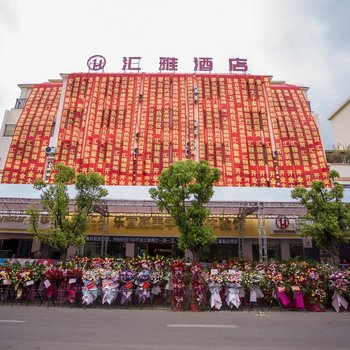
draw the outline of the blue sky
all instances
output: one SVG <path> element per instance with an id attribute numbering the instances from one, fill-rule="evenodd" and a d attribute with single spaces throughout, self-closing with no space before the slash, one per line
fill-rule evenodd
<path id="1" fill-rule="evenodd" d="M 104 72 L 121 72 L 123 56 L 142 56 L 142 72 L 157 72 L 159 56 L 173 56 L 179 58 L 179 72 L 193 72 L 193 57 L 214 57 L 214 73 L 227 73 L 227 60 L 231 57 L 239 57 L 248 59 L 249 73 L 272 75 L 274 80 L 284 80 L 288 83 L 308 86 L 312 109 L 317 113 L 321 122 L 321 133 L 326 148 L 331 148 L 333 144 L 331 129 L 327 119 L 350 95 L 349 85 L 350 79 L 350 0 L 219 0 L 215 1 L 203 0 L 130 0 L 126 1 L 114 0 L 63 0 L 59 1 L 39 0 L 0 0 L 0 122 L 6 109 L 12 108 L 19 93 L 18 84 L 26 82 L 37 83 L 60 77 L 60 73 L 82 72 L 87 71 L 86 61 L 92 54 L 103 54 L 108 61 Z"/>

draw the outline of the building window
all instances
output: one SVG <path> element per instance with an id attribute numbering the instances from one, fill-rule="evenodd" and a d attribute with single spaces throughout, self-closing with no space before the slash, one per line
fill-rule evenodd
<path id="1" fill-rule="evenodd" d="M 125 245 L 124 243 L 112 242 L 108 242 L 107 245 L 107 255 L 112 257 L 119 258 L 124 258 L 125 256 Z"/>
<path id="2" fill-rule="evenodd" d="M 5 126 L 3 136 L 6 137 L 12 137 L 14 135 L 14 131 L 16 126 L 16 124 L 5 124 Z"/>
<path id="3" fill-rule="evenodd" d="M 147 244 L 136 244 L 135 246 L 136 252 L 136 256 L 138 256 L 142 257 L 146 255 L 147 255 Z"/>
<path id="4" fill-rule="evenodd" d="M 277 260 L 277 261 L 281 260 L 281 249 L 280 244 L 278 244 L 268 243 L 267 248 L 267 255 L 268 259 L 270 259 Z M 257 244 L 252 244 L 253 261 L 254 259 L 255 261 L 259 260 L 259 245 Z"/>
<path id="5" fill-rule="evenodd" d="M 304 251 L 303 244 L 298 244 L 294 243 L 289 245 L 290 249 L 290 257 L 293 258 L 303 258 L 304 256 Z"/>
<path id="6" fill-rule="evenodd" d="M 86 242 L 84 245 L 84 256 L 92 258 L 96 257 L 100 257 L 102 254 L 102 248 L 101 241 L 97 242 Z"/>
<path id="7" fill-rule="evenodd" d="M 268 243 L 267 250 L 268 259 L 278 260 L 277 261 L 281 260 L 281 249 L 280 244 L 273 244 L 269 245 Z"/>
<path id="8" fill-rule="evenodd" d="M 234 257 L 238 257 L 238 244 L 211 244 L 207 249 L 203 249 L 201 253 L 200 254 L 200 260 L 206 262 L 215 262 L 228 261 Z"/>

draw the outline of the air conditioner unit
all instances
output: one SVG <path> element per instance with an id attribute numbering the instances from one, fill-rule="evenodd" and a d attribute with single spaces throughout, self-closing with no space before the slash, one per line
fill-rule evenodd
<path id="1" fill-rule="evenodd" d="M 47 146 L 45 149 L 45 153 L 48 155 L 50 155 L 55 154 L 56 150 L 56 147 L 51 146 Z"/>

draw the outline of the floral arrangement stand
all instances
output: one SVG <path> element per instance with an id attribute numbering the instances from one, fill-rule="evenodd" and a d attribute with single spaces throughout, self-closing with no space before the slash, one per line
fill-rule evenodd
<path id="1" fill-rule="evenodd" d="M 303 293 L 300 287 L 298 286 L 292 286 L 293 296 L 293 301 L 292 310 L 295 311 L 302 311 L 307 312 L 306 306 L 305 305 Z"/>
<path id="2" fill-rule="evenodd" d="M 281 287 L 277 287 L 273 290 L 270 304 L 269 308 L 269 312 L 271 310 L 274 302 L 274 300 L 276 300 L 280 311 L 283 311 L 283 309 L 287 309 L 291 310 L 293 309 L 304 308 L 304 305 L 302 295 L 300 290 L 298 288 L 298 292 L 295 292 L 293 301 L 292 303 L 290 296 L 287 294 L 285 286 Z"/>
<path id="3" fill-rule="evenodd" d="M 349 289 L 350 283 L 350 276 L 348 272 L 344 271 L 335 271 L 329 275 L 328 278 L 330 289 L 333 292 L 331 304 L 335 310 L 338 314 L 342 308 L 347 312 L 348 307 L 348 303 L 344 297 Z"/>
<path id="4" fill-rule="evenodd" d="M 202 275 L 203 270 L 202 265 L 198 264 L 199 263 L 193 262 L 189 269 L 192 279 L 191 301 L 191 305 L 190 307 L 191 311 L 196 312 L 204 311 L 205 310 L 206 300 L 206 292 L 204 282 Z"/>
<path id="5" fill-rule="evenodd" d="M 41 306 L 45 300 L 47 308 L 48 307 L 52 306 L 51 305 L 55 307 L 58 305 L 57 300 L 58 291 L 57 290 L 57 286 L 53 286 L 55 287 L 52 287 L 52 294 L 53 295 L 47 294 L 51 292 L 50 291 L 44 290 L 43 294 L 43 298 L 41 304 Z"/>
<path id="6" fill-rule="evenodd" d="M 28 286 L 24 284 L 23 286 L 8 286 L 7 292 L 8 300 L 10 300 L 12 305 L 13 305 L 17 302 L 19 302 L 21 306 L 24 302 L 26 306 L 27 306 L 37 298 L 39 299 L 40 305 L 42 304 L 44 300 L 44 296 L 42 292 L 40 291 L 36 285 L 36 283 L 32 283 L 34 284 L 29 284 Z"/>
<path id="7" fill-rule="evenodd" d="M 29 305 L 30 302 L 35 302 L 35 299 L 38 299 L 39 303 L 39 306 L 41 306 L 45 299 L 44 292 L 41 286 L 42 284 L 42 282 L 41 281 L 37 281 L 31 292 L 27 301 L 27 305 Z"/>
<path id="8" fill-rule="evenodd" d="M 0 303 L 27 305 L 31 304 L 52 306 L 109 307 L 113 305 L 124 308 L 160 305 L 170 308 L 174 311 L 190 310 L 195 312 L 209 310 L 241 310 L 243 305 L 251 311 L 255 308 L 272 310 L 273 305 L 278 306 L 279 310 L 320 312 L 331 307 L 337 312 L 348 310 L 350 299 L 350 269 L 342 270 L 339 266 L 314 262 L 296 261 L 257 263 L 245 260 L 233 259 L 228 262 L 216 263 L 186 263 L 181 260 L 145 257 L 136 259 L 94 258 L 76 258 L 63 264 L 51 265 L 38 262 L 10 262 L 0 265 Z"/>
<path id="9" fill-rule="evenodd" d="M 69 280 L 67 288 L 65 292 L 65 298 L 62 304 L 60 305 L 63 307 L 67 305 L 67 304 L 71 306 L 72 307 L 77 307 L 81 306 L 82 292 L 82 281 L 75 279 L 71 279 Z"/>
<path id="10" fill-rule="evenodd" d="M 153 283 L 151 289 L 150 303 L 153 309 L 154 305 L 161 305 L 163 301 L 164 290 L 159 283 Z"/>
<path id="11" fill-rule="evenodd" d="M 145 264 L 144 265 L 145 270 L 140 271 L 137 275 L 136 278 L 136 283 L 135 283 L 137 287 L 136 290 L 137 302 L 138 304 L 141 308 L 142 309 L 144 305 L 150 303 L 151 295 L 151 290 L 150 273 L 149 266 Z"/>
<path id="12" fill-rule="evenodd" d="M 128 283 L 122 285 L 121 290 L 120 307 L 126 308 L 130 308 L 133 304 L 134 296 L 134 286 L 132 282 L 128 282 Z"/>
<path id="13" fill-rule="evenodd" d="M 25 302 L 26 305 L 28 305 L 28 301 L 29 289 L 30 291 L 29 287 L 24 286 L 13 289 L 15 292 L 12 297 L 12 305 L 13 305 L 18 301 L 20 304 L 21 305 Z"/>
<path id="14" fill-rule="evenodd" d="M 249 296 L 249 311 L 252 311 L 255 306 L 259 307 L 261 311 L 264 311 L 263 307 L 264 303 L 266 304 L 265 296 L 261 290 L 263 281 L 264 281 L 264 276 L 263 269 L 259 268 L 254 268 L 250 265 L 247 264 L 244 268 L 242 283 L 245 290 Z"/>
<path id="15" fill-rule="evenodd" d="M 240 285 L 240 284 L 233 283 L 229 283 L 225 285 L 225 300 L 227 308 L 231 311 L 238 310 L 243 311 L 243 304 L 241 300 L 245 295 L 244 289 Z"/>
<path id="16" fill-rule="evenodd" d="M 256 299 L 254 296 L 250 295 L 249 307 L 249 312 L 253 310 L 254 307 L 258 307 L 263 313 L 264 309 L 263 306 L 265 301 L 264 296 L 261 291 L 257 291 L 257 295 Z M 252 293 L 252 290 L 250 290 L 250 294 Z M 256 291 L 253 291 L 253 293 L 256 292 Z"/>
<path id="17" fill-rule="evenodd" d="M 268 311 L 270 312 L 272 309 L 275 303 L 277 303 L 277 305 L 280 311 L 282 312 L 283 310 L 280 299 L 277 296 L 275 289 L 274 289 L 272 293 L 272 295 L 269 305 Z"/>
<path id="18" fill-rule="evenodd" d="M 0 303 L 2 304 L 6 302 L 10 297 L 12 289 L 11 285 L 0 285 Z"/>
<path id="19" fill-rule="evenodd" d="M 210 293 L 210 300 L 209 298 L 210 303 L 211 311 L 219 311 L 222 307 L 222 301 L 220 293 L 221 291 L 222 285 L 219 283 L 209 283 L 208 286 Z"/>
<path id="20" fill-rule="evenodd" d="M 130 308 L 132 305 L 135 298 L 135 288 L 136 290 L 135 281 L 135 272 L 130 269 L 126 268 L 120 272 L 120 280 L 121 284 L 120 291 L 120 305 L 121 307 Z"/>
<path id="21" fill-rule="evenodd" d="M 185 285 L 184 280 L 185 266 L 183 262 L 181 261 L 174 261 L 174 262 L 171 266 L 171 274 L 172 296 L 172 311 L 184 311 L 185 297 Z"/>
<path id="22" fill-rule="evenodd" d="M 143 283 L 137 286 L 137 290 L 136 291 L 138 301 L 138 305 L 142 310 L 145 305 L 150 304 L 151 294 L 150 284 L 147 280 L 147 282 L 143 282 Z"/>

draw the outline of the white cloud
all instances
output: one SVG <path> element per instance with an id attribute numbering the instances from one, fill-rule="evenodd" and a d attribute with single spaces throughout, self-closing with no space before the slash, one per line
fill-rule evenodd
<path id="1" fill-rule="evenodd" d="M 16 84 L 24 82 L 41 82 L 51 78 L 58 78 L 61 72 L 87 71 L 86 59 L 93 54 L 103 54 L 107 59 L 106 72 L 121 72 L 122 56 L 142 55 L 142 71 L 154 72 L 158 71 L 158 57 L 163 56 L 174 56 L 179 58 L 179 71 L 184 72 L 193 72 L 193 57 L 198 56 L 214 57 L 214 72 L 227 73 L 227 61 L 229 57 L 247 57 L 251 73 L 272 75 L 276 80 L 284 80 L 292 84 L 302 84 L 310 87 L 309 95 L 313 108 L 320 116 L 326 146 L 331 147 L 331 137 L 324 121 L 349 94 L 348 83 L 350 79 L 349 61 L 350 57 L 349 45 L 339 39 L 340 34 L 350 28 L 344 13 L 350 9 L 343 0 L 286 0 L 282 1 L 272 0 L 219 0 L 214 2 L 207 0 L 181 0 L 177 1 L 159 0 L 104 0 L 100 1 L 84 0 L 62 0 L 57 2 L 41 0 L 19 0 L 15 1 L 1 0 L 0 8 L 0 120 L 5 110 L 12 107 L 19 92 Z"/>

